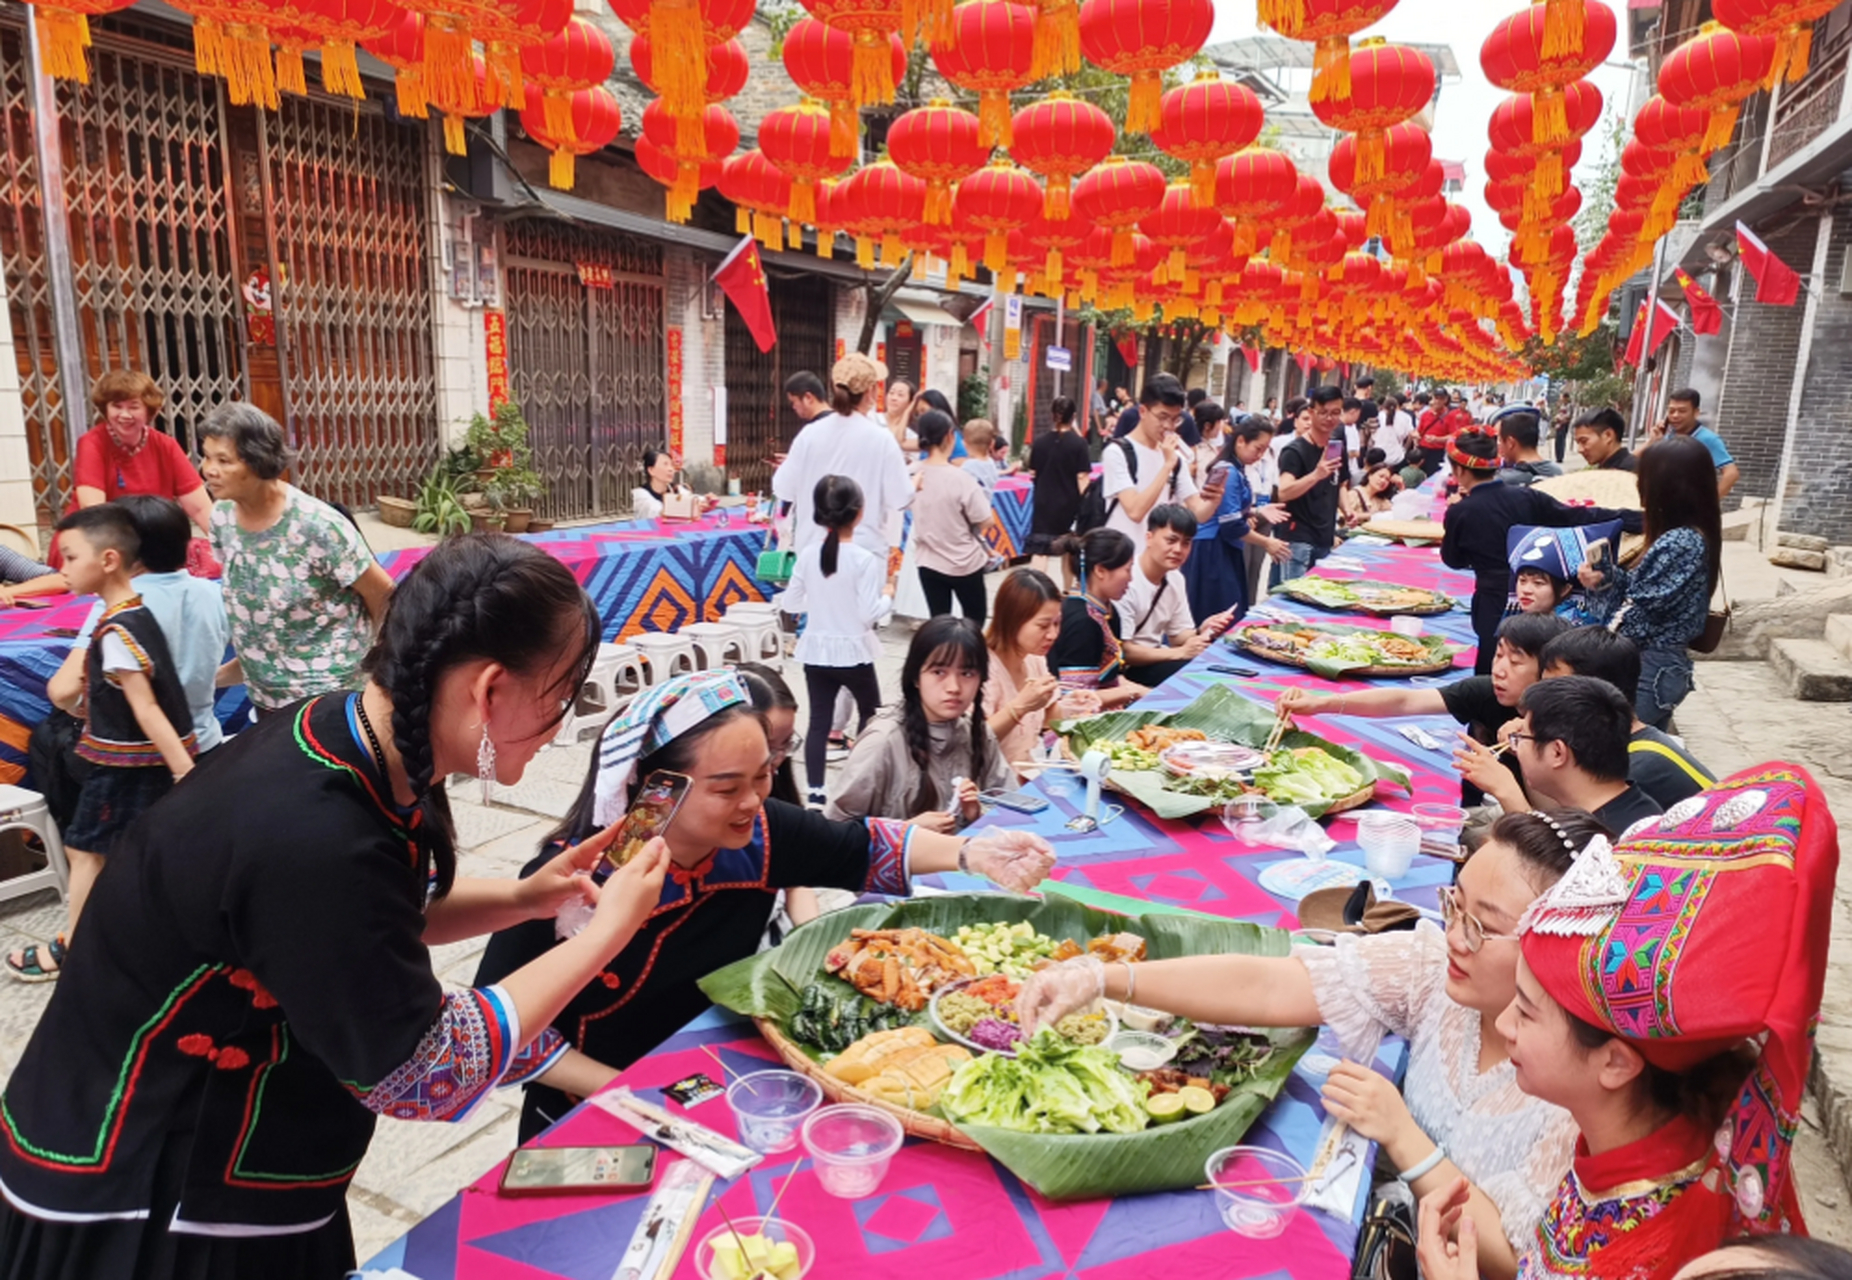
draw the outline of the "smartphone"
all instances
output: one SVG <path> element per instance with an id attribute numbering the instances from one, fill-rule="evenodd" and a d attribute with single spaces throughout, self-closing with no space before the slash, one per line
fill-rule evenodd
<path id="1" fill-rule="evenodd" d="M 657 1149 L 647 1144 L 605 1147 L 520 1148 L 515 1151 L 504 1169 L 500 1184 L 501 1194 L 515 1196 L 634 1190 L 652 1185 Z"/>
<path id="2" fill-rule="evenodd" d="M 1209 487 L 1221 484 L 1226 484 L 1227 478 L 1233 467 L 1233 463 L 1223 459 L 1214 464 L 1209 471 L 1206 482 Z"/>
<path id="3" fill-rule="evenodd" d="M 692 779 L 684 774 L 658 770 L 650 774 L 639 791 L 635 801 L 623 818 L 621 827 L 605 852 L 605 860 L 614 869 L 621 868 L 637 855 L 650 840 L 665 834 L 691 786 Z"/>
<path id="4" fill-rule="evenodd" d="M 1605 564 L 1608 555 L 1609 543 L 1605 538 L 1589 543 L 1587 550 L 1587 563 L 1594 567 L 1598 568 Z"/>
<path id="5" fill-rule="evenodd" d="M 1040 813 L 1049 807 L 1048 801 L 1024 792 L 986 792 L 983 798 L 1000 807 L 1026 814 Z"/>
<path id="6" fill-rule="evenodd" d="M 1211 665 L 1208 669 L 1212 672 L 1228 675 L 1251 678 L 1257 677 L 1259 673 L 1257 669 L 1230 665 L 1219 665 Z"/>
<path id="7" fill-rule="evenodd" d="M 1346 455 L 1346 442 L 1343 432 L 1339 431 L 1332 436 L 1325 449 L 1325 460 L 1334 463 L 1342 463 Z"/>
<path id="8" fill-rule="evenodd" d="M 37 610 L 48 609 L 52 607 L 52 601 L 33 598 L 14 599 L 12 607 L 24 609 Z"/>

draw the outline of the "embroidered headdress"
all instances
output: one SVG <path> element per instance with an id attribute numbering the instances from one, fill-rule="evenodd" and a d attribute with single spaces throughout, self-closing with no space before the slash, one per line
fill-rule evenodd
<path id="1" fill-rule="evenodd" d="M 1561 528 L 1514 526 L 1507 535 L 1507 557 L 1513 580 L 1520 571 L 1538 571 L 1557 579 L 1576 583 L 1578 569 L 1588 560 L 1588 549 L 1592 543 L 1607 540 L 1611 551 L 1617 547 L 1622 530 L 1620 522 L 1612 521 L 1590 525 Z"/>
<path id="2" fill-rule="evenodd" d="M 1612 846 L 1595 841 L 1560 881 L 1528 910 L 1520 926 L 1524 959 L 1542 986 L 1570 1013 L 1625 1040 L 1661 1070 L 1685 1071 L 1743 1042 L 1760 1040 L 1761 1053 L 1718 1133 L 1710 1165 L 1686 1209 L 1731 1235 L 1801 1227 L 1788 1159 L 1812 1059 L 1814 1030 L 1822 1000 L 1838 854 L 1836 825 L 1817 786 L 1804 770 L 1782 763 L 1743 772 L 1636 825 Z"/>
<path id="3" fill-rule="evenodd" d="M 622 713 L 607 725 L 599 741 L 593 820 L 602 828 L 622 816 L 629 804 L 628 791 L 639 760 L 732 705 L 750 704 L 750 695 L 740 676 L 730 671 L 709 671 L 676 677 L 637 696 Z"/>

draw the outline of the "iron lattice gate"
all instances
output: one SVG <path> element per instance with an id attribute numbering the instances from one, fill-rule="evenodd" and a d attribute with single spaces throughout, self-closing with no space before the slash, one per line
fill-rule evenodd
<path id="1" fill-rule="evenodd" d="M 809 276 L 770 276 L 768 280 L 777 338 L 771 351 L 762 353 L 732 304 L 725 304 L 725 367 L 727 391 L 727 472 L 730 479 L 740 479 L 743 491 L 769 491 L 772 454 L 785 451 L 801 425 L 783 395 L 784 380 L 801 369 L 815 372 L 827 384 L 834 358 L 832 329 L 834 309 L 833 287 L 825 277 Z"/>
<path id="2" fill-rule="evenodd" d="M 663 249 L 640 238 L 523 220 L 507 226 L 505 259 L 510 377 L 513 394 L 529 424 L 536 467 L 549 487 L 536 512 L 546 519 L 574 519 L 624 514 L 631 508 L 631 490 L 642 484 L 642 450 L 666 440 Z M 589 288 L 580 281 L 579 263 L 609 268 L 612 286 Z"/>
<path id="3" fill-rule="evenodd" d="M 326 500 L 370 507 L 378 493 L 410 494 L 435 461 L 439 446 L 431 338 L 432 311 L 426 250 L 425 135 L 417 129 L 389 122 L 379 109 L 286 95 L 280 112 L 266 120 L 279 263 L 275 275 L 290 423 L 301 453 L 299 483 Z"/>
<path id="4" fill-rule="evenodd" d="M 111 37 L 100 31 L 90 54 L 91 84 L 58 83 L 59 141 L 78 334 L 82 347 L 84 385 L 110 367 L 148 371 L 167 395 L 159 423 L 196 454 L 195 425 L 211 407 L 244 392 L 237 281 L 223 148 L 224 124 L 218 84 L 195 73 L 187 54 Z M 10 23 L 0 30 L 0 79 L 8 112 L 4 162 L 8 189 L 0 238 L 26 416 L 35 497 L 46 522 L 63 506 L 71 491 L 69 414 L 80 432 L 88 423 L 86 406 L 63 404 L 50 269 L 46 257 L 42 175 L 34 150 L 32 90 L 23 31 Z"/>

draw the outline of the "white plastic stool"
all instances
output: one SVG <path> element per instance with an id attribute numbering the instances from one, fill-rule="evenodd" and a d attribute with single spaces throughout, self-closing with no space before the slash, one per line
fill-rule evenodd
<path id="1" fill-rule="evenodd" d="M 571 707 L 557 730 L 554 743 L 563 746 L 576 744 L 586 728 L 600 728 L 646 686 L 645 664 L 638 650 L 629 645 L 606 643 L 600 645 L 598 656 Z"/>
<path id="2" fill-rule="evenodd" d="M 738 662 L 750 660 L 754 656 L 744 633 L 739 627 L 726 622 L 700 622 L 684 624 L 676 634 L 693 645 L 696 665 L 699 670 L 717 670 Z"/>
<path id="3" fill-rule="evenodd" d="M 37 835 L 45 847 L 48 865 L 45 869 L 9 878 L 0 882 L 0 901 L 22 897 L 47 889 L 55 889 L 63 900 L 68 896 L 68 866 L 61 838 L 42 795 L 20 787 L 0 784 L 0 831 L 18 829 L 29 831 Z"/>
<path id="4" fill-rule="evenodd" d="M 639 653 L 645 665 L 646 683 L 649 688 L 659 685 L 678 675 L 693 673 L 698 668 L 694 646 L 679 633 L 657 632 L 640 632 L 624 642 Z"/>
<path id="5" fill-rule="evenodd" d="M 783 657 L 783 637 L 781 624 L 772 605 L 741 603 L 728 608 L 723 619 L 725 624 L 735 627 L 741 634 L 743 647 L 750 660 L 781 667 Z"/>

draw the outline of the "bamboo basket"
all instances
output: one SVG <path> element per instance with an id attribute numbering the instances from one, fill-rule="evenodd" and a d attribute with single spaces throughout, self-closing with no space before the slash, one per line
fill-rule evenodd
<path id="1" fill-rule="evenodd" d="M 1398 520 L 1377 517 L 1367 521 L 1362 527 L 1361 532 L 1406 542 L 1422 544 L 1440 542 L 1444 535 L 1444 525 L 1438 520 Z"/>
<path id="2" fill-rule="evenodd" d="M 1417 666 L 1368 666 L 1345 670 L 1341 678 L 1401 678 L 1445 673 L 1453 668 L 1453 658 Z M 1301 656 L 1247 643 L 1243 637 L 1245 632 L 1237 632 L 1232 643 L 1242 651 L 1273 662 L 1309 669 L 1309 665 Z"/>
<path id="3" fill-rule="evenodd" d="M 1333 802 L 1327 808 L 1324 816 L 1345 812 L 1371 803 L 1374 798 L 1376 785 L 1373 781 L 1369 786 L 1352 795 Z M 1114 783 L 1110 771 L 1102 783 L 1102 788 L 1126 796 L 1130 799 L 1137 798 Z M 1077 763 L 1079 759 L 1070 748 L 1066 735 L 1059 738 L 1063 759 Z M 1215 811 L 1212 805 L 1209 812 Z"/>
<path id="4" fill-rule="evenodd" d="M 864 1092 L 830 1074 L 798 1045 L 783 1034 L 781 1029 L 771 1018 L 755 1017 L 754 1022 L 761 1034 L 790 1069 L 816 1082 L 830 1103 L 850 1102 L 877 1108 L 894 1117 L 908 1135 L 971 1151 L 982 1151 L 981 1147 L 947 1120 L 922 1112 L 899 1107 Z"/>

